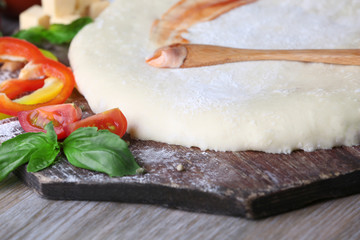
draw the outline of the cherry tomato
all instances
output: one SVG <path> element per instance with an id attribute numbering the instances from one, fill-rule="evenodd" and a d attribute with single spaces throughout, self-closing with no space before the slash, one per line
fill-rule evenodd
<path id="1" fill-rule="evenodd" d="M 98 114 L 89 117 L 73 123 L 67 124 L 64 128 L 65 132 L 67 136 L 77 129 L 83 127 L 96 127 L 99 129 L 106 129 L 113 133 L 114 133 L 122 137 L 125 133 L 127 129 L 127 120 L 123 114 L 118 108 L 114 108 Z"/>
<path id="2" fill-rule="evenodd" d="M 82 112 L 80 108 L 73 104 L 60 104 L 58 105 L 54 105 L 41 107 L 33 110 L 19 112 L 18 117 L 20 124 L 26 132 L 45 132 L 44 127 L 51 121 L 53 122 L 54 128 L 59 140 L 68 136 L 65 134 L 64 127 L 68 124 L 77 121 L 81 119 Z"/>

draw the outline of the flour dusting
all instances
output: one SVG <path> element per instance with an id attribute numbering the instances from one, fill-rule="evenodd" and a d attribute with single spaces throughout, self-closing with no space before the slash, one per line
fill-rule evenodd
<path id="1" fill-rule="evenodd" d="M 1 120 L 0 123 L 0 143 L 1 143 L 14 137 L 20 134 L 24 133 L 23 129 L 22 129 L 20 124 L 17 120 L 17 118 L 11 118 L 9 119 Z"/>
<path id="2" fill-rule="evenodd" d="M 9 118 L 2 120 L 0 120 L 0 144 L 5 141 L 10 139 L 24 132 L 19 123 L 16 117 L 11 117 L 13 118 Z M 14 72 L 8 71 L 0 71 L 0 83 L 6 80 L 15 78 L 17 77 L 19 73 L 18 71 Z"/>

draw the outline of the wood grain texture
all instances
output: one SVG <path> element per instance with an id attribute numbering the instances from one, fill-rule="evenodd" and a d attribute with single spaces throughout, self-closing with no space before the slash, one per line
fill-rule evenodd
<path id="1" fill-rule="evenodd" d="M 271 50 L 249 49 L 241 49 L 210 45 L 192 44 L 181 45 L 187 49 L 187 56 L 181 67 L 184 68 L 206 66 L 228 63 L 247 61 L 270 60 L 278 60 L 293 61 L 322 63 L 346 65 L 360 65 L 360 49 L 330 49 L 284 50 Z"/>
<path id="2" fill-rule="evenodd" d="M 256 221 L 241 218 L 181 211 L 148 205 L 119 203 L 115 202 L 79 201 L 54 201 L 41 198 L 12 175 L 3 182 L 0 182 L 0 235 L 2 240 L 17 239 L 28 240 L 69 239 L 117 239 L 128 240 L 141 239 L 172 240 L 205 239 L 226 240 L 239 239 L 250 240 L 254 239 L 299 240 L 317 239 L 336 240 L 340 239 L 355 240 L 360 239 L 360 194 L 348 197 L 316 204 L 302 209 Z"/>
<path id="3" fill-rule="evenodd" d="M 157 143 L 131 142 L 131 149 L 140 165 L 147 169 L 147 174 L 139 176 L 118 178 L 110 178 L 102 174 L 81 170 L 69 165 L 67 161 L 63 159 L 51 168 L 35 174 L 27 173 L 24 167 L 17 173 L 28 185 L 32 187 L 43 197 L 51 199 L 115 201 L 157 204 L 186 210 L 242 216 L 249 218 L 260 218 L 305 206 L 315 201 L 352 194 L 358 192 L 360 188 L 360 175 L 358 170 L 346 166 L 342 169 L 337 168 L 340 164 L 347 165 L 342 158 L 335 158 L 328 161 L 322 157 L 314 158 L 320 161 L 324 160 L 320 166 L 314 167 L 311 163 L 305 161 L 294 163 L 290 159 L 271 159 L 265 157 L 263 161 L 259 161 L 253 156 L 245 158 L 236 158 L 241 163 L 232 165 L 218 154 L 206 153 L 205 158 L 198 158 L 201 153 L 190 153 L 192 156 L 185 159 L 181 156 L 189 155 L 189 151 L 180 149 L 177 147 L 161 145 Z M 345 148 L 335 150 L 345 155 L 352 151 L 358 152 L 359 148 L 350 150 Z M 178 173 L 175 168 L 178 163 L 184 164 L 186 170 Z M 289 165 L 297 169 L 293 175 L 289 169 Z M 336 167 L 332 169 L 327 166 L 323 171 L 321 167 L 332 164 Z M 310 167 L 300 168 L 299 165 L 309 163 Z M 281 161 L 280 165 L 270 165 L 276 161 Z M 272 168 L 264 168 L 264 161 Z M 349 161 L 349 165 L 355 164 L 359 170 L 357 163 Z M 174 155 L 167 158 L 169 153 Z M 282 171 L 285 175 L 279 175 Z M 165 157 L 163 151 L 167 152 Z M 303 157 L 300 153 L 299 157 Z"/>
<path id="4" fill-rule="evenodd" d="M 360 65 L 360 49 L 306 49 L 302 50 L 296 49 L 290 50 L 245 49 L 233 48 L 213 45 L 193 44 L 174 44 L 168 46 L 162 47 L 156 50 L 151 58 L 147 59 L 146 62 L 153 67 L 164 68 L 187 68 L 209 66 L 221 64 L 248 61 L 271 60 L 293 61 L 347 65 Z"/>

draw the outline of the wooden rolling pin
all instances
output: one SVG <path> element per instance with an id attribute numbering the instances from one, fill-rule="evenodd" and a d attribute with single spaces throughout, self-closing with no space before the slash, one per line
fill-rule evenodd
<path id="1" fill-rule="evenodd" d="M 244 61 L 271 60 L 283 60 L 290 61 L 311 62 L 346 65 L 360 65 L 360 49 L 319 49 L 297 50 L 268 50 L 240 49 L 210 45 L 190 44 L 176 44 L 160 48 L 155 51 L 154 55 L 146 60 L 149 65 L 160 68 L 186 68 L 206 66 Z"/>

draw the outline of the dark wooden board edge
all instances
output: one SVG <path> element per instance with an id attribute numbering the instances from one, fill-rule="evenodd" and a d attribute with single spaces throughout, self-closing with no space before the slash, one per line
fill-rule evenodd
<path id="1" fill-rule="evenodd" d="M 360 170 L 356 170 L 356 171 L 340 176 L 319 181 L 306 185 L 288 189 L 261 196 L 251 197 L 254 199 L 248 199 L 251 203 L 245 205 L 247 206 L 251 206 L 246 212 L 246 217 L 252 219 L 259 219 L 298 209 L 327 200 L 344 197 L 354 194 L 360 193 Z"/>
<path id="2" fill-rule="evenodd" d="M 15 171 L 14 174 L 43 198 L 53 200 L 101 201 L 108 201 L 130 203 L 150 204 L 175 209 L 196 212 L 244 217 L 248 219 L 260 219 L 276 215 L 308 206 L 325 200 L 343 197 L 355 194 L 360 193 L 360 170 L 335 178 L 331 178 L 311 183 L 307 185 L 291 188 L 270 193 L 265 192 L 254 195 L 249 195 L 244 201 L 240 201 L 231 196 L 202 192 L 194 189 L 178 188 L 154 184 L 124 183 L 122 184 L 110 183 L 103 184 L 99 183 L 88 183 L 45 181 L 41 181 L 31 173 L 26 172 L 26 166 L 22 166 Z"/>
<path id="3" fill-rule="evenodd" d="M 33 189 L 41 198 L 52 200 L 65 200 L 88 201 L 108 201 L 138 204 L 147 204 L 156 205 L 168 208 L 195 212 L 224 215 L 239 216 L 246 217 L 245 207 L 235 199 L 220 195 L 202 192 L 194 189 L 185 189 L 153 184 L 125 183 L 122 184 L 110 183 L 103 184 L 99 183 L 85 183 L 85 184 L 73 182 L 43 182 L 30 173 L 26 172 L 26 166 L 22 166 L 13 173 L 29 187 Z"/>

